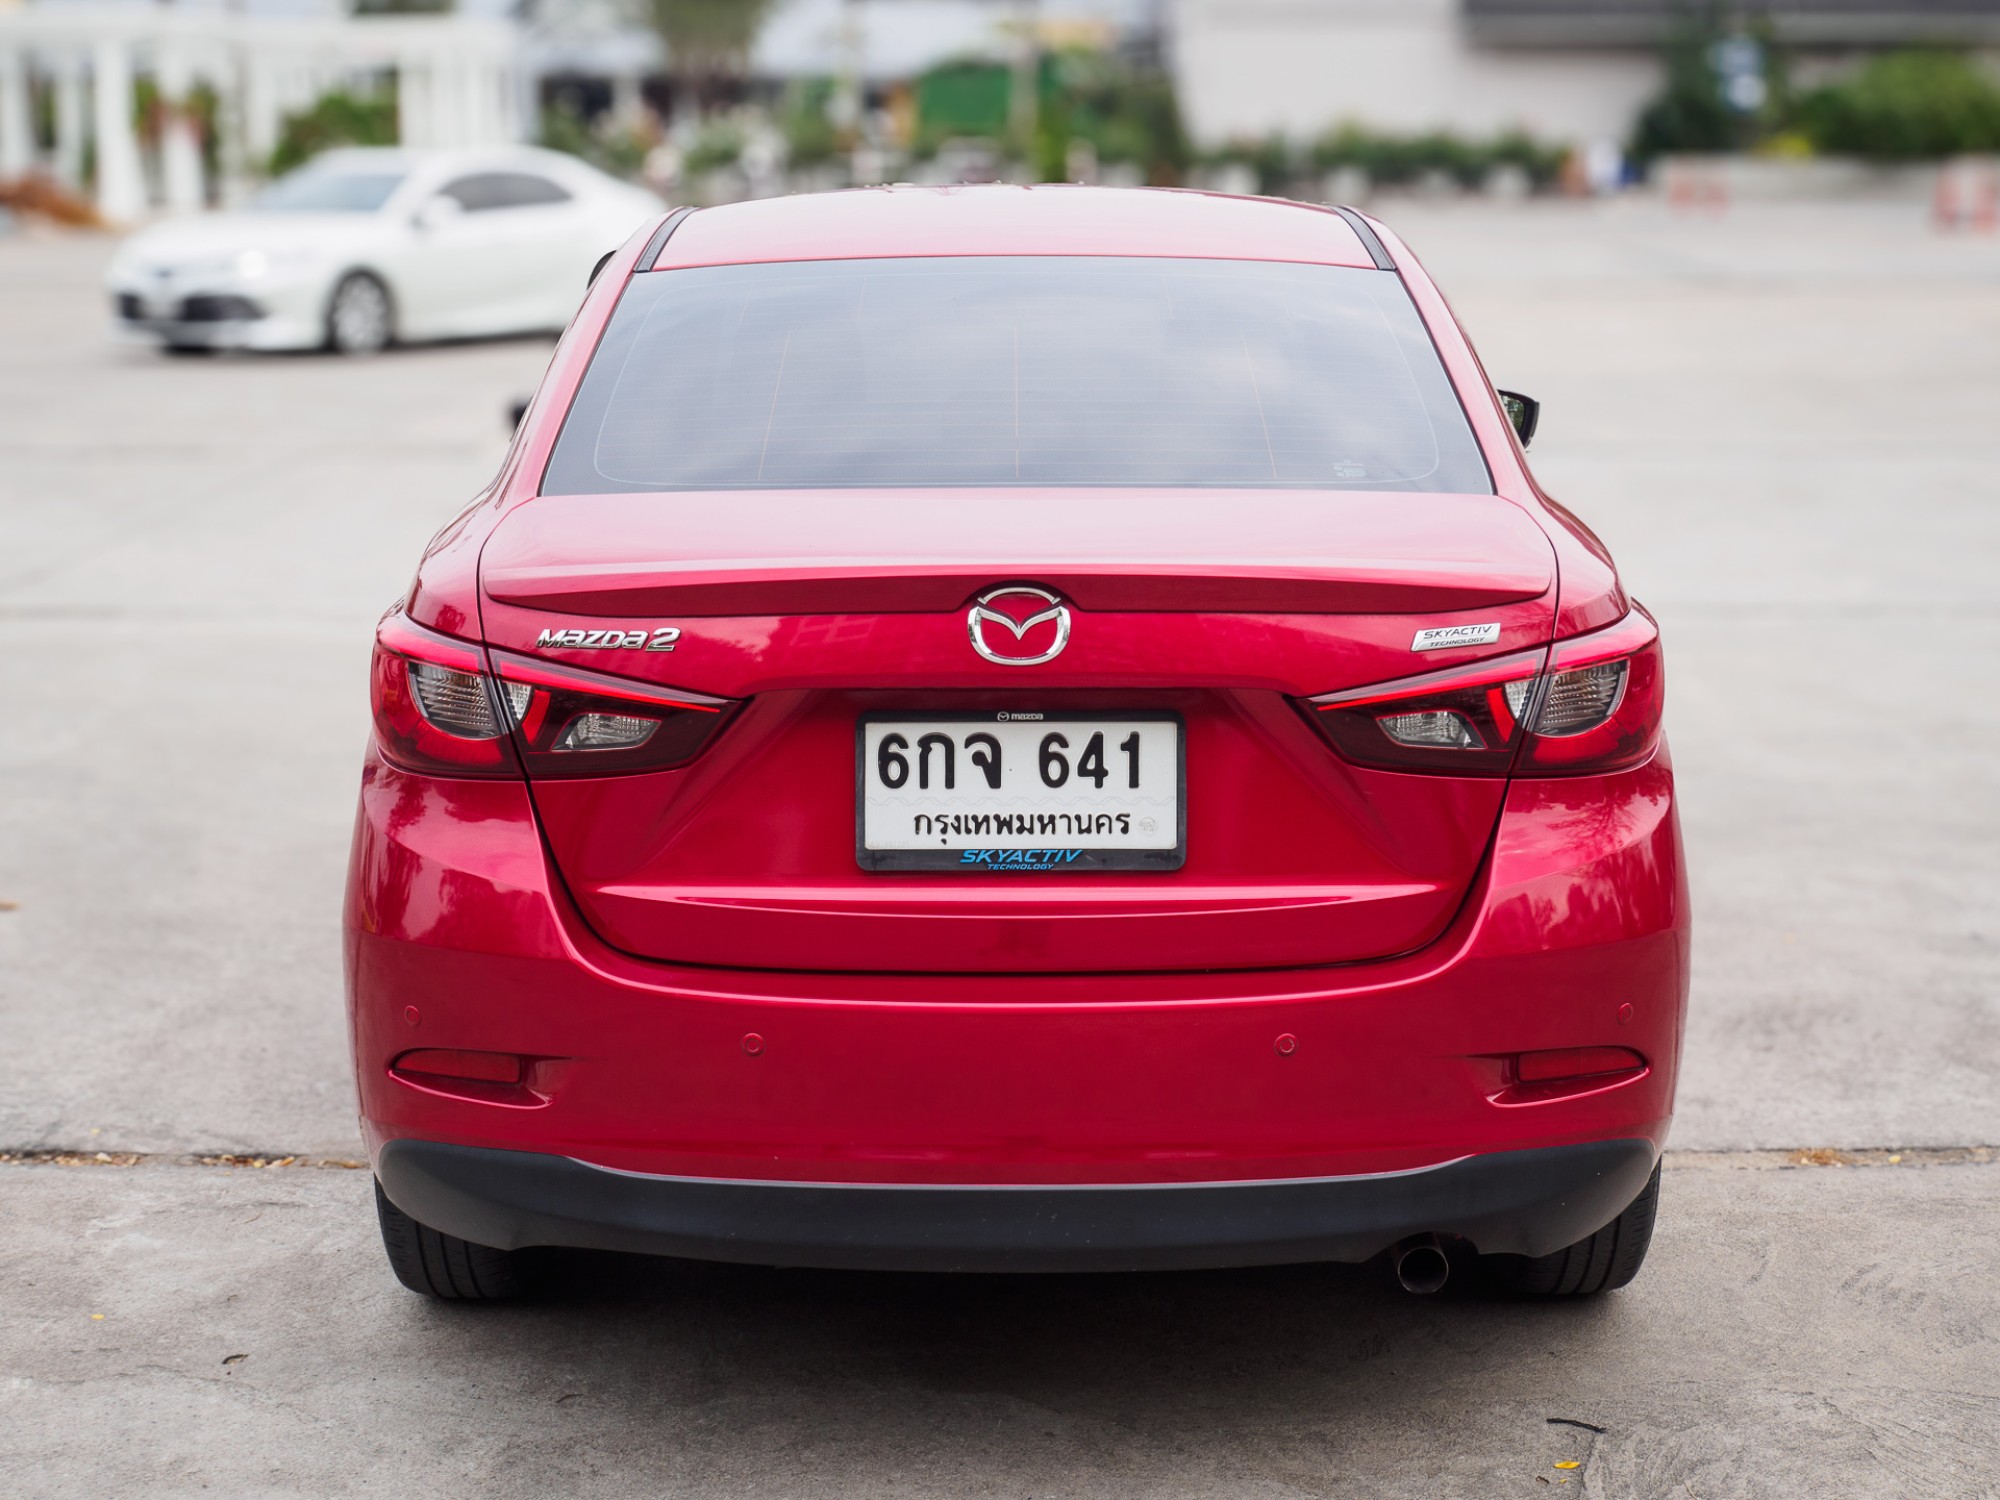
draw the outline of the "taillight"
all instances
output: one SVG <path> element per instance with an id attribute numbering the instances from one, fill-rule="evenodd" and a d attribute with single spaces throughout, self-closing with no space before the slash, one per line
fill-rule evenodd
<path id="1" fill-rule="evenodd" d="M 1615 626 L 1556 643 L 1551 649 L 1547 676 L 1518 770 L 1522 774 L 1596 773 L 1636 765 L 1651 756 L 1659 742 L 1664 704 L 1664 664 L 1656 624 L 1636 608 Z"/>
<path id="2" fill-rule="evenodd" d="M 378 626 L 371 678 L 371 699 L 378 740 L 384 758 L 405 769 L 456 777 L 518 776 L 519 769 L 505 713 L 478 647 L 414 624 L 399 612 L 391 612 Z"/>
<path id="3" fill-rule="evenodd" d="M 1312 719 L 1343 756 L 1359 764 L 1406 770 L 1432 770 L 1474 775 L 1505 775 L 1512 765 L 1519 736 L 1520 716 L 1538 682 L 1547 652 L 1537 649 L 1445 671 L 1308 700 Z"/>
<path id="4" fill-rule="evenodd" d="M 1656 625 L 1636 608 L 1616 625 L 1539 650 L 1308 700 L 1309 715 L 1339 752 L 1355 763 L 1394 769 L 1474 775 L 1594 773 L 1634 765 L 1649 757 L 1658 743 L 1664 695 L 1663 666 Z"/>
<path id="5" fill-rule="evenodd" d="M 624 773 L 677 766 L 696 756 L 736 708 L 734 701 L 660 688 L 563 666 L 496 649 L 490 652 L 500 694 L 516 718 L 522 755 L 531 776 L 567 776 Z"/>
<path id="6" fill-rule="evenodd" d="M 679 692 L 487 649 L 420 627 L 398 612 L 386 616 L 378 628 L 372 678 L 373 710 L 383 757 L 405 769 L 457 777 L 520 775 L 523 764 L 532 776 L 579 776 L 625 773 L 678 766 L 693 758 L 729 716 L 735 701 Z"/>

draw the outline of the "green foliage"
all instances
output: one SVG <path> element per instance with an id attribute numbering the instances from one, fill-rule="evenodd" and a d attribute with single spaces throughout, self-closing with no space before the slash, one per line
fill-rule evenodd
<path id="1" fill-rule="evenodd" d="M 629 130 L 596 128 L 568 104 L 559 102 L 544 109 L 540 118 L 539 142 L 546 147 L 576 156 L 613 175 L 628 178 L 636 177 L 643 166 L 647 152 L 647 142 Z"/>
<path id="2" fill-rule="evenodd" d="M 1102 161 L 1134 163 L 1141 167 L 1148 185 L 1169 186 L 1180 184 L 1193 158 L 1171 79 L 1157 73 L 1140 73 L 1131 78 L 1120 93 L 1116 108 L 1101 115 L 1092 138 Z"/>
<path id="3" fill-rule="evenodd" d="M 1553 183 L 1567 154 L 1563 148 L 1542 143 L 1520 130 L 1509 131 L 1486 141 L 1475 141 L 1444 131 L 1412 136 L 1375 132 L 1348 122 L 1316 141 L 1308 154 L 1312 165 L 1323 172 L 1345 167 L 1359 168 L 1376 185 L 1407 185 L 1437 173 L 1465 187 L 1478 187 L 1497 165 L 1519 166 L 1537 187 Z"/>
<path id="4" fill-rule="evenodd" d="M 398 141 L 397 108 L 392 95 L 358 95 L 336 90 L 321 96 L 307 109 L 285 116 L 266 171 L 273 176 L 282 175 L 324 151 L 339 146 L 392 146 Z"/>
<path id="5" fill-rule="evenodd" d="M 1548 187 L 1556 182 L 1569 155 L 1568 148 L 1539 141 L 1523 130 L 1505 131 L 1485 146 L 1489 167 L 1511 165 L 1520 168 L 1535 187 Z"/>
<path id="6" fill-rule="evenodd" d="M 1041 58 L 1035 140 L 1020 144 L 1041 180 L 1059 180 L 1066 175 L 1069 146 L 1080 141 L 1092 145 L 1100 162 L 1135 164 L 1152 185 L 1176 185 L 1193 159 L 1170 78 L 1106 53 L 1071 49 Z M 942 65 L 916 80 L 917 127 L 915 146 L 918 156 L 933 154 L 942 141 L 956 137 L 1004 138 L 1010 125 L 1013 69 L 1001 64 L 971 61 Z"/>
<path id="7" fill-rule="evenodd" d="M 745 133 L 735 122 L 723 119 L 711 119 L 704 124 L 685 154 L 684 170 L 690 177 L 734 165 L 740 158 L 745 145 Z"/>
<path id="8" fill-rule="evenodd" d="M 1161 73 L 1104 53 L 1080 51 L 1059 53 L 1045 60 L 1042 83 L 1044 133 L 1059 137 L 1045 151 L 1048 178 L 1063 176 L 1070 140 L 1088 141 L 1100 162 L 1136 164 L 1149 184 L 1170 185 L 1179 183 L 1192 159 L 1171 80 Z"/>
<path id="9" fill-rule="evenodd" d="M 1669 152 L 1723 152 L 1742 145 L 1742 123 L 1723 97 L 1721 84 L 1709 59 L 1709 50 L 1722 33 L 1712 13 L 1702 19 L 1686 19 L 1670 33 L 1664 52 L 1666 79 L 1661 93 L 1640 112 L 1628 153 L 1642 164 Z"/>
<path id="10" fill-rule="evenodd" d="M 1850 77 L 1807 94 L 1798 102 L 1797 124 L 1818 151 L 1892 161 L 1933 159 L 1961 153 L 2000 151 L 2000 87 L 1963 55 L 1939 51 L 1909 51 L 1879 56 Z"/>
<path id="11" fill-rule="evenodd" d="M 1750 149 L 1784 128 L 1791 105 L 1787 66 L 1766 22 L 1744 25 L 1727 21 L 1727 7 L 1713 2 L 1696 11 L 1684 11 L 1668 35 L 1662 55 L 1666 78 L 1661 92 L 1640 112 L 1627 152 L 1641 166 L 1666 153 L 1716 153 Z M 1761 52 L 1765 103 L 1752 111 L 1732 109 L 1713 59 L 1716 46 L 1731 38 L 1752 40 Z"/>
<path id="12" fill-rule="evenodd" d="M 829 77 L 795 81 L 786 91 L 776 124 L 786 140 L 788 163 L 795 168 L 810 168 L 832 160 L 838 153 L 841 145 L 840 134 L 828 116 L 836 84 Z"/>

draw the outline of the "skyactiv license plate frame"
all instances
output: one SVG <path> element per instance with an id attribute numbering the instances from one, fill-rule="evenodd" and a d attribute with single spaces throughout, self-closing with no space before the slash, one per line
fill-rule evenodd
<path id="1" fill-rule="evenodd" d="M 855 746 L 855 847 L 858 866 L 873 872 L 926 872 L 1036 874 L 1103 871 L 1169 873 L 1184 866 L 1187 846 L 1186 726 L 1183 714 L 1165 709 L 1105 711 L 972 711 L 876 710 L 857 716 Z M 985 843 L 979 834 L 953 832 L 940 835 L 940 848 L 870 848 L 869 841 L 870 726 L 903 726 L 920 729 L 1010 726 L 1036 737 L 1061 732 L 1072 742 L 1061 750 L 1072 765 L 1066 784 L 1077 781 L 1074 765 L 1088 746 L 1088 734 L 1120 725 L 1173 727 L 1172 846 L 1140 847 L 1092 844 L 1091 835 L 1074 833 L 1075 809 L 1033 808 L 1035 815 L 1048 815 L 1054 825 L 1049 832 L 995 834 Z M 1085 740 L 1080 744 L 1063 726 L 1083 729 Z M 1046 803 L 1049 788 L 1037 786 L 1035 793 Z M 968 758 L 959 762 L 970 775 L 973 769 Z M 1123 800 L 1114 792 L 1104 794 L 1109 801 Z M 1067 826 L 1058 821 L 1066 811 L 1071 815 Z M 1106 756 L 1117 755 L 1107 739 Z M 906 735 L 912 753 L 917 742 Z"/>

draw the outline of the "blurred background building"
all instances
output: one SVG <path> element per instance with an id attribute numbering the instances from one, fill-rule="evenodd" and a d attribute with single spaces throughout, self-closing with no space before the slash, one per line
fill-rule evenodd
<path id="1" fill-rule="evenodd" d="M 1513 128 L 1558 141 L 1623 140 L 1664 81 L 1664 50 L 1679 28 L 1707 17 L 1789 53 L 1802 79 L 1833 73 L 1873 53 L 1928 43 L 2000 49 L 2000 5 L 1991 0 L 1754 0 L 1714 7 L 1673 0 L 1173 0 L 1174 69 L 1190 128 L 1199 140 L 1316 134 L 1337 121 L 1352 121 L 1386 131 L 1488 134 Z"/>
<path id="2" fill-rule="evenodd" d="M 1378 191 L 1609 191 L 1642 178 L 1657 159 L 1708 155 L 1799 178 L 1805 161 L 1861 163 L 1878 182 L 1892 166 L 2000 150 L 2000 0 L 908 0 L 455 0 L 0 0 L 0 202 L 60 204 L 116 222 L 237 202 L 256 183 L 334 144 L 460 145 L 539 140 L 680 200 L 711 201 L 882 180 L 1081 179 L 1356 198 Z"/>

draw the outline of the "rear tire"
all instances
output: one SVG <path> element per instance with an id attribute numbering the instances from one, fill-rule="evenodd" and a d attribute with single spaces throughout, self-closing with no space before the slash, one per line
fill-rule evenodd
<path id="1" fill-rule="evenodd" d="M 375 1199 L 384 1246 L 394 1273 L 406 1288 L 439 1299 L 496 1301 L 517 1298 L 528 1290 L 520 1253 L 478 1245 L 425 1226 L 404 1213 L 389 1200 L 377 1180 Z"/>
<path id="2" fill-rule="evenodd" d="M 1482 1268 L 1496 1289 L 1518 1296 L 1544 1298 L 1593 1295 L 1625 1286 L 1636 1276 L 1647 1254 L 1657 1215 L 1661 1170 L 1658 1164 L 1639 1197 L 1608 1225 L 1567 1248 L 1542 1256 L 1483 1256 Z"/>
<path id="3" fill-rule="evenodd" d="M 388 347 L 394 337 L 394 310 L 388 289 L 376 276 L 365 272 L 352 272 L 341 278 L 329 299 L 326 316 L 326 343 L 334 352 L 354 356 L 373 355 Z"/>

